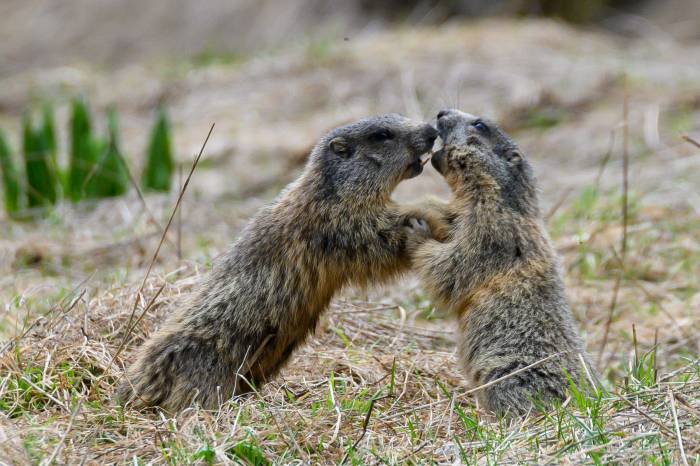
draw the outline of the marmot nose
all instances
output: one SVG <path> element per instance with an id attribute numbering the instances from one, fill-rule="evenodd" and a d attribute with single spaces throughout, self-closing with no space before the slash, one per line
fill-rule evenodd
<path id="1" fill-rule="evenodd" d="M 424 136 L 428 142 L 428 143 L 431 147 L 438 135 L 438 131 L 433 127 L 432 126 L 428 126 L 424 132 Z"/>
<path id="2" fill-rule="evenodd" d="M 438 120 L 446 116 L 450 113 L 450 110 L 446 109 L 438 112 L 437 117 Z"/>

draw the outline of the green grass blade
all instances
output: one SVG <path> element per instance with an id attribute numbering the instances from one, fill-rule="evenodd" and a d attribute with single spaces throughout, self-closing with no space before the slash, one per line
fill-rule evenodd
<path id="1" fill-rule="evenodd" d="M 109 190 L 106 190 L 106 196 L 119 196 L 124 194 L 128 191 L 129 183 L 129 178 L 127 172 L 126 161 L 121 152 L 118 121 L 116 110 L 113 108 L 108 111 L 107 120 L 108 133 L 107 150 L 103 166 L 104 177 L 109 178 Z"/>
<path id="2" fill-rule="evenodd" d="M 91 128 L 89 112 L 84 102 L 79 99 L 74 99 L 72 103 L 70 126 L 70 146 L 69 161 L 68 192 L 72 201 L 77 202 L 88 194 L 84 190 L 88 183 L 87 179 L 90 173 L 93 172 L 96 160 L 94 158 L 95 154 L 92 146 L 91 137 Z"/>
<path id="3" fill-rule="evenodd" d="M 124 160 L 119 150 L 118 125 L 115 110 L 110 110 L 108 114 L 108 138 L 104 140 L 95 137 L 91 138 L 88 148 L 91 153 L 90 158 L 96 161 L 83 189 L 86 197 L 101 198 L 123 195 L 127 191 L 129 180 Z"/>
<path id="4" fill-rule="evenodd" d="M 41 131 L 48 150 L 51 156 L 54 167 L 57 167 L 57 142 L 55 126 L 55 122 L 53 108 L 49 102 L 45 102 L 42 107 L 42 114 Z"/>
<path id="5" fill-rule="evenodd" d="M 164 109 L 160 109 L 158 113 L 157 119 L 152 131 L 149 144 L 146 163 L 142 178 L 143 187 L 146 189 L 166 192 L 170 190 L 174 163 L 171 149 L 170 132 L 168 119 Z"/>
<path id="6" fill-rule="evenodd" d="M 103 169 L 103 165 L 106 157 L 107 149 L 107 142 L 97 137 L 91 137 L 84 148 L 86 155 L 86 159 L 93 161 L 91 169 L 86 173 L 80 190 L 83 199 L 90 199 L 106 197 L 106 193 L 109 189 L 109 179 L 105 179 Z"/>
<path id="7" fill-rule="evenodd" d="M 3 189 L 5 209 L 9 216 L 13 216 L 21 210 L 22 193 L 18 171 L 12 157 L 11 151 L 4 134 L 0 129 L 0 168 L 2 171 Z"/>
<path id="8" fill-rule="evenodd" d="M 23 118 L 23 149 L 25 161 L 25 171 L 27 183 L 27 189 L 28 207 L 41 207 L 55 204 L 58 194 L 58 178 L 51 160 L 48 145 L 41 128 L 35 130 L 28 114 Z"/>

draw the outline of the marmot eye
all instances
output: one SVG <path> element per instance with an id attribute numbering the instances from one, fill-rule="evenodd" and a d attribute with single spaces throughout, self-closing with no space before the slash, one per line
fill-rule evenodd
<path id="1" fill-rule="evenodd" d="M 483 122 L 484 121 L 478 120 L 474 122 L 473 121 L 472 126 L 480 132 L 486 134 L 490 131 L 489 130 L 488 126 Z"/>
<path id="2" fill-rule="evenodd" d="M 394 135 L 391 131 L 383 129 L 377 131 L 373 133 L 369 136 L 369 139 L 374 142 L 380 142 L 393 139 Z"/>

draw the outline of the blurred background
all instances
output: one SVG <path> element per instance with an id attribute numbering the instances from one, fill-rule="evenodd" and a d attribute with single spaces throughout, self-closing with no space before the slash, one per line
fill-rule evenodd
<path id="1" fill-rule="evenodd" d="M 0 438 L 15 438 L 20 463 L 51 462 L 63 445 L 64 463 L 93 462 L 167 462 L 211 461 L 209 445 L 221 445 L 218 431 L 228 432 L 239 418 L 223 417 L 219 425 L 182 423 L 190 456 L 179 456 L 180 441 L 154 441 L 170 429 L 158 418 L 131 414 L 132 427 L 124 428 L 122 410 L 106 412 L 114 384 L 136 348 L 182 300 L 255 212 L 299 173 L 314 142 L 329 129 L 358 118 L 394 111 L 429 121 L 445 106 L 496 119 L 518 143 L 540 179 L 542 212 L 562 261 L 572 308 L 600 374 L 613 383 L 644 387 L 628 404 L 635 407 L 650 391 L 638 379 L 659 390 L 646 409 L 668 425 L 640 427 L 637 412 L 616 416 L 620 426 L 599 434 L 572 414 L 571 441 L 537 427 L 552 453 L 579 450 L 568 462 L 598 462 L 627 463 L 664 462 L 677 441 L 664 399 L 671 393 L 655 384 L 659 374 L 685 365 L 700 353 L 700 15 L 699 0 L 293 0 L 1 0 L 0 9 L 0 311 Z M 342 448 L 322 442 L 341 422 L 328 398 L 329 377 L 355 388 L 341 397 L 342 406 L 358 406 L 354 393 L 366 402 L 352 429 L 338 438 L 337 445 L 364 436 L 375 399 L 366 398 L 390 371 L 404 391 L 373 416 L 371 440 L 398 463 L 417 452 L 447 464 L 457 461 L 441 408 L 433 414 L 433 401 L 448 395 L 441 381 L 457 391 L 469 387 L 457 367 L 452 319 L 434 306 L 413 275 L 379 290 L 344 290 L 280 379 L 304 396 L 289 410 L 284 392 L 270 389 L 267 408 L 252 397 L 235 439 L 254 428 L 269 459 L 300 443 L 325 463 L 343 456 Z M 400 184 L 393 197 L 402 202 L 451 193 L 430 165 L 421 176 Z M 556 456 L 523 456 L 511 436 L 483 437 L 464 420 L 469 436 L 522 462 L 552 462 Z M 151 271 L 150 266 L 181 186 L 213 122 L 216 126 Z M 697 407 L 679 412 L 689 456 L 698 454 Z M 414 429 L 431 437 L 430 423 L 445 437 L 436 443 L 413 439 L 414 412 L 429 420 Z M 600 438 L 630 440 L 627 450 L 612 442 L 606 457 L 598 457 Z M 76 394 L 91 395 L 80 414 L 65 407 Z M 697 400 L 697 378 L 683 384 L 686 398 Z M 522 436 L 520 426 L 515 437 L 537 451 L 541 443 Z M 285 418 L 285 432 L 270 427 L 268 419 Z M 641 438 L 652 429 L 664 435 Z M 343 411 L 343 430 L 352 417 Z M 17 427 L 2 425 L 8 415 Z"/>
<path id="2" fill-rule="evenodd" d="M 144 163 L 148 130 L 156 109 L 163 105 L 172 116 L 175 158 L 183 161 L 191 157 L 212 121 L 218 125 L 206 160 L 225 169 L 200 174 L 200 186 L 213 193 L 234 195 L 265 188 L 280 176 L 291 175 L 288 164 L 298 165 L 318 134 L 342 122 L 370 114 L 397 111 L 415 117 L 431 117 L 443 106 L 458 106 L 499 119 L 515 130 L 524 124 L 556 127 L 551 135 L 536 133 L 538 139 L 564 138 L 572 148 L 565 150 L 559 145 L 532 146 L 532 156 L 570 159 L 574 163 L 587 165 L 608 146 L 606 129 L 620 122 L 603 111 L 621 114 L 620 76 L 627 74 L 636 94 L 632 118 L 643 118 L 645 143 L 660 144 L 659 122 L 685 121 L 687 131 L 693 116 L 682 113 L 696 105 L 700 32 L 700 2 L 693 0 L 540 0 L 354 1 L 184 0 L 142 2 L 138 0 L 101 0 L 95 1 L 5 0 L 0 7 L 0 127 L 5 129 L 16 153 L 20 151 L 19 118 L 48 101 L 57 112 L 58 166 L 68 166 L 70 99 L 82 97 L 98 128 L 111 106 L 119 112 L 124 152 L 137 174 Z"/>
<path id="3" fill-rule="evenodd" d="M 176 226 L 169 232 L 158 264 L 168 271 L 185 261 L 207 263 L 230 243 L 251 214 L 298 174 L 314 141 L 328 129 L 360 117 L 392 111 L 430 120 L 442 108 L 455 107 L 496 119 L 514 136 L 535 165 L 551 230 L 573 278 L 584 294 L 615 276 L 613 244 L 619 236 L 621 171 L 624 146 L 630 155 L 630 197 L 640 230 L 670 218 L 695 222 L 700 209 L 698 149 L 682 137 L 700 138 L 700 4 L 697 0 L 531 0 L 365 1 L 180 0 L 143 2 L 139 0 L 4 0 L 0 5 L 0 124 L 19 185 L 32 200 L 26 156 L 27 134 L 20 122 L 35 120 L 49 107 L 54 135 L 50 144 L 55 172 L 54 200 L 27 218 L 0 213 L 0 297 L 3 303 L 0 334 L 17 326 L 17 298 L 31 299 L 39 312 L 89 276 L 95 285 L 134 282 L 149 262 L 182 180 L 213 122 L 216 127 L 184 201 Z M 91 195 L 83 176 L 103 181 L 119 168 L 88 168 L 72 186 L 73 158 L 82 146 L 76 142 L 76 111 L 93 127 L 85 147 L 103 154 L 120 152 L 132 179 L 121 171 L 122 186 Z M 449 197 L 447 187 L 431 168 L 424 175 L 401 185 L 394 196 L 402 202 L 431 194 Z M 643 237 L 636 256 L 644 277 L 668 277 L 677 262 L 661 262 L 655 247 L 664 242 Z M 406 299 L 406 289 L 398 287 L 380 296 Z M 697 241 L 687 249 L 673 254 L 696 254 Z M 591 303 L 578 305 L 583 319 Z"/>
<path id="4" fill-rule="evenodd" d="M 5 0 L 1 7 L 2 18 L 1 73 L 6 76 L 23 71 L 79 63 L 114 69 L 129 64 L 173 60 L 192 60 L 200 62 L 217 58 L 239 59 L 282 50 L 305 42 L 334 40 L 396 28 L 435 26 L 487 17 L 527 19 L 544 16 L 634 37 L 647 36 L 666 41 L 677 40 L 693 41 L 700 38 L 698 23 L 700 4 L 692 0 L 591 0 L 581 1 L 559 0 L 387 0 L 383 1 L 353 0 L 346 1 L 298 0 L 288 2 L 269 0 L 213 0 L 202 3 L 192 0 L 153 1 L 145 4 L 137 0 L 98 0 L 87 3 L 77 0 Z"/>

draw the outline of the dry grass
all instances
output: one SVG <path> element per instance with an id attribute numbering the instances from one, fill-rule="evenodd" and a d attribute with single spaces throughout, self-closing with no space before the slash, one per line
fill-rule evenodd
<path id="1" fill-rule="evenodd" d="M 700 293 L 695 280 L 700 272 L 700 248 L 695 234 L 700 224 L 694 212 L 635 205 L 630 210 L 628 256 L 600 370 L 606 379 L 600 392 L 593 395 L 574 393 L 562 408 L 516 421 L 492 420 L 474 406 L 455 356 L 451 319 L 435 311 L 413 282 L 398 284 L 400 300 L 377 299 L 385 293 L 370 292 L 370 301 L 351 292 L 335 302 L 311 340 L 276 380 L 254 395 L 227 402 L 219 411 L 209 412 L 193 408 L 174 417 L 166 413 L 124 411 L 110 402 L 110 395 L 131 355 L 129 350 L 110 363 L 124 338 L 134 299 L 138 302 L 137 316 L 156 295 L 155 303 L 127 339 L 127 349 L 134 350 L 205 273 L 193 263 L 178 262 L 174 250 L 166 252 L 157 273 L 148 278 L 139 296 L 139 276 L 149 264 L 145 259 L 131 278 L 118 282 L 95 277 L 67 292 L 46 312 L 40 312 L 28 295 L 11 303 L 11 312 L 28 317 L 17 324 L 16 335 L 0 346 L 0 435 L 6 446 L 2 460 L 12 463 L 40 462 L 75 463 L 226 463 L 265 464 L 269 462 L 338 463 L 494 463 L 550 462 L 593 463 L 625 462 L 674 464 L 682 461 L 682 450 L 689 463 L 700 462 L 700 370 L 698 341 Z M 619 243 L 620 225 L 610 211 L 619 211 L 620 201 L 615 195 L 592 194 L 588 189 L 566 203 L 550 222 L 568 269 L 568 285 L 574 311 L 587 333 L 589 349 L 595 354 L 600 347 L 620 264 L 611 248 Z M 155 248 L 158 237 L 151 238 L 149 248 Z M 148 217 L 141 215 L 144 228 L 148 228 Z"/>
<path id="2" fill-rule="evenodd" d="M 700 153 L 678 134 L 697 140 L 698 94 L 685 82 L 699 73 L 687 50 L 667 50 L 663 61 L 637 43 L 628 58 L 617 43 L 604 36 L 577 32 L 549 23 L 486 23 L 479 25 L 371 36 L 299 58 L 296 54 L 241 64 L 239 68 L 207 67 L 145 89 L 131 85 L 143 69 L 95 78 L 99 96 L 108 94 L 126 107 L 126 131 L 136 135 L 147 114 L 142 104 L 167 89 L 180 89 L 171 100 L 182 146 L 198 150 L 208 122 L 215 118 L 218 130 L 182 204 L 182 261 L 174 229 L 169 233 L 152 273 L 139 291 L 162 231 L 176 199 L 148 196 L 148 213 L 136 196 L 75 208 L 61 205 L 51 218 L 34 224 L 0 223 L 0 309 L 0 462 L 60 464 L 303 463 L 389 464 L 414 463 L 607 463 L 696 464 L 700 462 L 700 286 L 700 253 L 697 181 L 700 177 Z M 452 320 L 435 309 L 412 277 L 379 291 L 345 290 L 333 304 L 314 335 L 278 378 L 253 395 L 228 402 L 216 413 L 193 408 L 174 417 L 166 413 L 125 411 L 109 402 L 112 391 L 133 351 L 180 301 L 255 210 L 296 170 L 300 151 L 330 123 L 387 109 L 427 114 L 446 104 L 464 106 L 502 116 L 534 163 L 541 182 L 550 231 L 563 260 L 572 308 L 604 380 L 599 392 L 585 395 L 574 392 L 566 403 L 548 413 L 514 421 L 491 420 L 474 405 L 456 359 Z M 630 70 L 629 109 L 629 183 L 624 261 L 619 252 L 624 229 L 620 191 L 623 87 L 616 79 L 623 56 Z M 445 192 L 445 185 L 430 171 L 398 190 L 400 201 L 416 193 Z M 137 317 L 152 299 L 154 303 L 131 333 L 126 331 L 135 301 Z M 10 85 L 0 95 L 0 104 L 22 100 Z M 547 52 L 520 60 L 523 48 Z M 480 46 L 498 39 L 502 45 L 497 52 Z M 397 54 L 388 53 L 398 42 L 406 46 Z M 387 64 L 365 58 L 387 56 Z M 232 111 L 245 95 L 247 106 Z M 434 82 L 446 83 L 440 96 Z M 128 332 L 125 351 L 116 354 Z"/>

